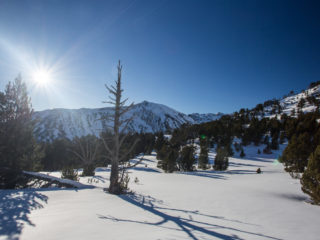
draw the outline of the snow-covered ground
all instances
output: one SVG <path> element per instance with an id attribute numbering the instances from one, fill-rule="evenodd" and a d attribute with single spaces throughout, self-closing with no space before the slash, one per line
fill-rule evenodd
<path id="1" fill-rule="evenodd" d="M 277 153 L 270 155 L 257 155 L 257 147 L 250 146 L 245 148 L 246 157 L 242 159 L 237 157 L 230 159 L 230 166 L 227 172 L 217 172 L 212 170 L 183 173 L 177 173 L 167 174 L 156 168 L 156 162 L 155 155 L 146 156 L 144 163 L 134 169 L 130 170 L 130 188 L 135 194 L 118 196 L 108 194 L 102 189 L 108 186 L 109 169 L 99 168 L 92 182 L 88 183 L 91 178 L 80 178 L 82 183 L 97 186 L 92 189 L 56 189 L 12 191 L 0 191 L 0 239 L 104 239 L 205 239 L 305 239 L 319 239 L 320 233 L 320 207 L 307 203 L 308 197 L 301 192 L 299 180 L 292 179 L 289 175 L 283 171 L 283 166 L 276 161 Z M 258 167 L 262 168 L 263 174 L 255 174 Z M 210 157 L 214 158 L 214 153 L 210 152 Z M 139 183 L 133 182 L 137 176 Z"/>

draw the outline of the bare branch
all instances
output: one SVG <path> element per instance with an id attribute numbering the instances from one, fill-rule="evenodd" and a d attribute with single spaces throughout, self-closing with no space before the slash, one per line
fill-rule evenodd
<path id="1" fill-rule="evenodd" d="M 120 103 L 121 107 L 122 106 L 127 102 L 128 98 L 127 98 L 121 102 Z"/>
<path id="2" fill-rule="evenodd" d="M 110 93 L 114 95 L 117 95 L 116 91 L 114 91 L 114 90 L 110 88 L 105 84 L 105 86 Z"/>
<path id="3" fill-rule="evenodd" d="M 144 161 L 144 154 L 143 154 L 138 161 L 134 164 L 129 166 L 123 167 L 122 166 L 122 170 L 126 170 L 132 168 L 136 166 L 142 162 L 143 159 Z"/>
<path id="4" fill-rule="evenodd" d="M 120 110 L 120 116 L 132 109 L 132 108 L 134 105 L 134 103 L 131 103 L 129 106 L 125 107 L 124 106 L 121 112 Z"/>
<path id="5" fill-rule="evenodd" d="M 111 151 L 109 147 L 105 141 L 103 137 L 100 139 L 102 139 L 104 146 L 110 155 L 113 156 L 113 152 Z"/>
<path id="6" fill-rule="evenodd" d="M 127 129 L 129 127 L 129 123 L 132 122 L 132 121 L 134 117 L 133 115 L 132 117 L 131 117 L 128 119 L 123 121 L 123 123 L 126 123 L 124 127 L 121 129 L 120 134 L 124 134 L 124 133 Z"/>
<path id="7" fill-rule="evenodd" d="M 131 152 L 132 152 L 137 143 L 138 143 L 139 139 L 136 139 L 134 143 L 133 143 L 128 151 L 125 152 L 127 153 L 124 153 L 122 157 L 119 158 L 119 162 L 120 162 L 125 159 L 126 156 Z"/>

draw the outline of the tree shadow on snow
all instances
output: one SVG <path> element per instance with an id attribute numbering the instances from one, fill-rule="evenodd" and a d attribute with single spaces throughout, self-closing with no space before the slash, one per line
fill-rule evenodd
<path id="1" fill-rule="evenodd" d="M 32 210 L 43 208 L 43 204 L 48 202 L 48 197 L 34 190 L 24 190 L 20 191 L 14 190 L 4 190 L 0 192 L 0 236 L 7 236 L 11 239 L 19 239 L 19 235 L 21 232 L 25 224 L 35 226 L 30 220 L 28 216 Z"/>
<path id="2" fill-rule="evenodd" d="M 234 227 L 228 226 L 233 222 L 245 225 L 253 225 L 255 224 L 245 223 L 240 221 L 228 219 L 218 216 L 214 216 L 200 213 L 199 211 L 193 211 L 178 209 L 163 207 L 161 206 L 162 202 L 150 196 L 145 196 L 138 194 L 132 194 L 128 195 L 119 195 L 121 199 L 161 218 L 161 220 L 157 222 L 140 221 L 128 219 L 122 219 L 110 216 L 97 215 L 101 219 L 110 220 L 118 222 L 126 222 L 147 225 L 178 231 L 183 231 L 189 238 L 194 240 L 203 239 L 203 235 L 220 239 L 229 240 L 237 240 L 244 239 L 234 234 L 230 235 L 214 231 L 214 229 L 224 229 L 237 233 L 242 233 L 258 239 L 267 239 L 280 240 L 279 238 L 243 230 L 243 228 L 239 229 Z M 196 220 L 198 216 L 209 218 L 212 222 L 212 219 L 219 221 L 225 221 L 229 224 L 224 225 L 211 223 L 210 221 L 204 221 Z M 174 223 L 177 228 L 168 227 L 167 223 Z M 196 232 L 201 234 L 202 238 L 196 237 Z M 182 214 L 188 215 L 184 217 L 176 214 Z"/>
<path id="3" fill-rule="evenodd" d="M 44 204 L 47 204 L 48 200 L 47 196 L 40 192 L 55 191 L 77 191 L 86 188 L 61 188 L 53 187 L 51 188 L 23 189 L 19 190 L 0 190 L 0 236 L 7 236 L 8 239 L 14 240 L 18 240 L 23 228 L 25 224 L 35 227 L 35 224 L 30 220 L 28 215 L 34 210 L 44 208 Z"/>
<path id="4" fill-rule="evenodd" d="M 131 169 L 130 170 L 142 171 L 146 172 L 161 173 L 161 171 L 157 170 L 157 169 L 145 167 L 134 167 Z"/>
<path id="5" fill-rule="evenodd" d="M 264 167 L 261 165 L 254 164 L 244 163 L 239 163 L 231 162 L 230 161 L 229 166 L 236 167 L 258 167 L 256 168 L 260 167 Z"/>
<path id="6" fill-rule="evenodd" d="M 210 171 L 200 170 L 196 170 L 198 171 L 186 172 L 177 172 L 177 174 L 189 175 L 194 176 L 210 178 L 218 179 L 223 180 L 229 179 L 225 176 L 221 174 L 226 172 L 211 171 L 209 170 Z"/>

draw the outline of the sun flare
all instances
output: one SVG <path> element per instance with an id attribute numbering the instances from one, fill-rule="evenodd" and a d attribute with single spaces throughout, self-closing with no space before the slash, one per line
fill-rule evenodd
<path id="1" fill-rule="evenodd" d="M 44 69 L 42 69 L 35 71 L 33 74 L 33 78 L 36 83 L 40 85 L 48 85 L 51 81 L 52 80 L 51 77 L 50 72 Z"/>

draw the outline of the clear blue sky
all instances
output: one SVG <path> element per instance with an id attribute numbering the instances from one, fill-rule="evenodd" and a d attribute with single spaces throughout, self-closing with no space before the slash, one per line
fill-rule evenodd
<path id="1" fill-rule="evenodd" d="M 123 84 L 126 97 L 137 103 L 145 100 L 164 104 L 185 113 L 200 112 L 232 112 L 244 107 L 251 107 L 268 99 L 280 97 L 292 90 L 299 91 L 307 86 L 310 82 L 320 80 L 320 1 L 289 1 L 275 0 L 255 1 L 228 0 L 210 1 L 138 1 L 83 1 L 57 0 L 47 1 L 0 0 L 0 90 L 4 89 L 5 84 L 20 73 L 27 83 L 35 110 L 58 108 L 102 107 L 107 106 L 101 102 L 108 97 L 103 85 L 112 83 L 116 76 L 116 65 L 119 58 L 123 64 Z M 33 75 L 37 68 L 45 68 L 51 71 L 51 83 L 45 86 L 39 86 L 34 82 Z"/>

